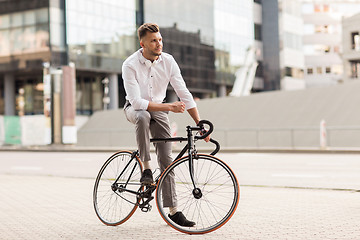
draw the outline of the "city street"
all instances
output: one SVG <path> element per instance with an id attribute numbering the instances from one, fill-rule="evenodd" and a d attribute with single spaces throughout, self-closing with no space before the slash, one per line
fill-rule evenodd
<path id="1" fill-rule="evenodd" d="M 110 153 L 62 152 L 5 152 L 0 152 L 0 178 L 1 212 L 0 239 L 180 239 L 322 239 L 359 239 L 360 233 L 360 180 L 360 156 L 353 154 L 307 154 L 229 153 L 218 154 L 218 157 L 226 161 L 234 170 L 241 185 L 241 197 L 239 206 L 232 219 L 218 231 L 201 236 L 191 236 L 180 233 L 167 226 L 158 213 L 155 204 L 151 212 L 147 213 L 137 211 L 129 221 L 117 227 L 109 227 L 102 224 L 96 217 L 92 204 L 92 190 L 97 171 Z"/>
<path id="2" fill-rule="evenodd" d="M 360 190 L 360 154 L 306 154 L 278 153 L 220 153 L 215 156 L 226 162 L 233 170 L 236 174 L 241 185 L 258 186 L 268 186 L 339 189 L 345 189 Z M 70 177 L 95 178 L 101 166 L 113 153 L 109 152 L 36 152 L 8 151 L 0 151 L 0 174 L 35 175 Z M 152 153 L 152 160 L 153 168 L 156 168 L 156 157 Z"/>

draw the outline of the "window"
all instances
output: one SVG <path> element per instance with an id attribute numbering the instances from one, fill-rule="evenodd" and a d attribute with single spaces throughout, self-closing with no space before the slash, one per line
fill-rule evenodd
<path id="1" fill-rule="evenodd" d="M 303 28 L 304 30 L 304 34 L 313 34 L 315 31 L 315 25 L 313 24 L 304 24 Z"/>
<path id="2" fill-rule="evenodd" d="M 317 13 L 324 12 L 330 12 L 331 8 L 330 10 L 330 5 L 328 4 L 315 4 L 314 7 L 314 12 L 319 12 Z"/>
<path id="3" fill-rule="evenodd" d="M 262 32 L 261 34 L 262 26 L 259 24 L 254 24 L 254 34 L 255 40 L 263 41 L 262 40 Z"/>
<path id="4" fill-rule="evenodd" d="M 360 37 L 359 32 L 352 32 L 351 35 L 351 45 L 353 50 L 360 51 Z"/>
<path id="5" fill-rule="evenodd" d="M 283 47 L 288 48 L 296 49 L 298 50 L 302 50 L 302 36 L 300 35 L 295 34 L 287 32 L 284 32 L 283 37 Z"/>
<path id="6" fill-rule="evenodd" d="M 292 68 L 290 67 L 285 67 L 285 76 L 293 77 L 292 76 Z"/>
<path id="7" fill-rule="evenodd" d="M 285 67 L 284 72 L 284 76 L 295 78 L 301 79 L 304 78 L 304 73 L 303 69 L 291 67 Z"/>
<path id="8" fill-rule="evenodd" d="M 0 18 L 0 29 L 4 29 L 9 28 L 10 24 L 10 15 L 1 15 Z"/>
<path id="9" fill-rule="evenodd" d="M 313 73 L 313 68 L 307 68 L 307 73 L 308 75 L 312 75 Z"/>
<path id="10" fill-rule="evenodd" d="M 322 67 L 317 67 L 316 70 L 317 74 L 322 74 Z"/>
<path id="11" fill-rule="evenodd" d="M 331 73 L 331 67 L 327 67 L 326 66 L 325 71 L 327 74 Z"/>
<path id="12" fill-rule="evenodd" d="M 351 78 L 360 78 L 360 61 L 352 61 L 351 64 Z"/>
<path id="13" fill-rule="evenodd" d="M 320 55 L 325 53 L 329 53 L 331 49 L 331 46 L 325 45 L 324 45 L 318 44 L 320 45 L 315 45 L 314 48 L 315 53 L 320 54 Z"/>
<path id="14" fill-rule="evenodd" d="M 4 78 L 0 78 L 0 115 L 4 115 L 5 104 L 4 99 Z"/>
<path id="15" fill-rule="evenodd" d="M 315 25 L 315 33 L 329 33 L 334 32 L 333 27 L 332 27 L 328 25 Z"/>
<path id="16" fill-rule="evenodd" d="M 264 78 L 263 69 L 263 65 L 262 61 L 258 61 L 258 65 L 257 67 L 255 76 L 258 77 L 262 78 L 263 76 Z"/>
<path id="17" fill-rule="evenodd" d="M 328 31 L 329 27 L 328 25 L 324 25 L 323 28 L 323 32 L 325 33 L 329 33 L 329 29 Z"/>
<path id="18" fill-rule="evenodd" d="M 325 12 L 329 12 L 330 10 L 330 6 L 328 4 L 324 4 L 323 7 L 323 11 Z"/>
<path id="19" fill-rule="evenodd" d="M 44 109 L 43 104 L 43 89 L 42 87 L 43 81 L 42 77 L 19 77 L 15 80 L 16 102 L 16 109 L 17 115 L 21 116 L 26 115 L 43 114 Z"/>

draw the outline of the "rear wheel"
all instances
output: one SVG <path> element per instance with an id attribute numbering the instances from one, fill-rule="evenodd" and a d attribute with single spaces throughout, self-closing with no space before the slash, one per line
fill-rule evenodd
<path id="1" fill-rule="evenodd" d="M 142 166 L 138 157 L 134 156 L 132 152 L 122 151 L 114 154 L 106 161 L 100 170 L 96 179 L 93 194 L 93 201 L 96 214 L 103 223 L 107 225 L 118 225 L 123 223 L 129 219 L 135 211 L 138 205 L 137 205 L 139 201 L 136 195 L 125 190 L 131 190 L 136 192 L 143 189 L 140 183 L 140 179 L 142 171 Z M 120 178 L 115 182 L 118 177 Z"/>
<path id="2" fill-rule="evenodd" d="M 198 155 L 198 158 L 193 159 L 193 165 L 194 179 L 196 188 L 195 189 L 190 176 L 189 158 L 187 156 L 173 162 L 163 173 L 159 181 L 156 193 L 156 201 L 158 209 L 162 217 L 170 226 L 179 231 L 190 234 L 204 234 L 215 230 L 221 227 L 231 218 L 237 207 L 239 200 L 239 186 L 236 177 L 230 168 L 222 161 L 210 155 Z M 167 198 L 169 193 L 161 190 L 165 182 L 169 181 L 172 175 L 175 181 L 177 201 L 177 209 L 185 215 L 187 219 L 195 222 L 197 224 L 193 227 L 184 227 L 177 224 L 170 219 L 168 215 L 167 210 L 163 205 L 163 199 Z"/>

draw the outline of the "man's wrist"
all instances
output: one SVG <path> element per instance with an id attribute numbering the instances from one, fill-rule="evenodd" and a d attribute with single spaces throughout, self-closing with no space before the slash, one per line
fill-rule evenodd
<path id="1" fill-rule="evenodd" d="M 167 109 L 168 107 L 167 111 L 172 111 L 173 113 L 174 109 L 174 104 L 170 103 L 166 103 Z"/>

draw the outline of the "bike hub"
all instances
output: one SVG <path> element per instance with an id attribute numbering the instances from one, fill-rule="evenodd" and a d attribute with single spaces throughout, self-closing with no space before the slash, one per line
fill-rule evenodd
<path id="1" fill-rule="evenodd" d="M 199 188 L 195 188 L 193 191 L 193 195 L 196 199 L 200 199 L 202 197 L 202 193 L 200 189 Z"/>

